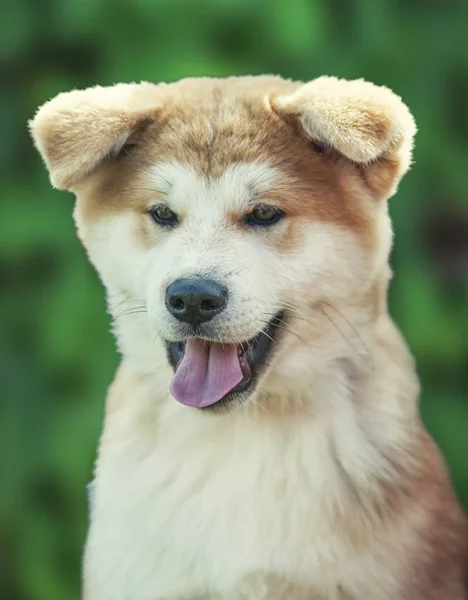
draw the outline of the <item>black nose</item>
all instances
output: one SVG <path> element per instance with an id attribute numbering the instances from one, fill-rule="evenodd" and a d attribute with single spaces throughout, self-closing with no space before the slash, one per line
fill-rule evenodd
<path id="1" fill-rule="evenodd" d="M 169 312 L 179 320 L 187 323 L 196 328 L 199 324 L 210 320 L 225 309 L 227 302 L 227 289 L 213 280 L 199 277 L 193 278 L 182 278 L 175 281 L 166 289 L 166 306 Z"/>

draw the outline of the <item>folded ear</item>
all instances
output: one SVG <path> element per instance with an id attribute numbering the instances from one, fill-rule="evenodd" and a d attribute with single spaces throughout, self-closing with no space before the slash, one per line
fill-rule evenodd
<path id="1" fill-rule="evenodd" d="M 49 171 L 52 185 L 59 189 L 70 189 L 78 182 L 90 173 L 109 156 L 116 156 L 134 133 L 155 118 L 157 107 L 155 100 L 155 85 L 147 83 L 139 84 L 120 84 L 109 87 L 96 87 L 59 94 L 59 95 L 39 108 L 34 118 L 28 124 L 36 146 L 42 156 Z"/>
<path id="2" fill-rule="evenodd" d="M 271 103 L 273 108 L 277 113 L 297 117 L 306 133 L 316 141 L 333 148 L 353 162 L 365 166 L 370 166 L 383 160 L 391 163 L 393 176 L 385 193 L 390 193 L 410 166 L 413 141 L 416 130 L 414 119 L 406 106 L 399 97 L 386 87 L 380 87 L 362 80 L 347 81 L 333 77 L 321 77 L 304 85 L 292 94 L 274 98 Z M 371 182 L 377 172 L 368 173 Z M 379 180 L 384 172 L 379 170 Z"/>

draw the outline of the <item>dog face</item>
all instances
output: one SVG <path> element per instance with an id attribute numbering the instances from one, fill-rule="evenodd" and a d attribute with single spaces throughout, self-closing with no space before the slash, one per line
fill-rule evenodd
<path id="1" fill-rule="evenodd" d="M 123 353 L 147 373 L 159 373 L 170 387 L 163 365 L 173 365 L 172 394 L 180 403 L 199 408 L 229 407 L 255 395 L 257 400 L 298 390 L 299 378 L 307 387 L 307 373 L 350 354 L 349 342 L 337 333 L 336 315 L 346 310 L 363 331 L 382 300 L 378 294 L 386 282 L 391 233 L 386 204 L 409 165 L 415 125 L 407 109 L 391 91 L 360 81 L 350 82 L 324 77 L 305 85 L 271 77 L 184 80 L 170 85 L 133 84 L 64 93 L 42 107 L 31 124 L 32 133 L 56 187 L 73 191 L 77 198 L 75 216 L 80 236 L 107 289 L 116 332 Z"/>

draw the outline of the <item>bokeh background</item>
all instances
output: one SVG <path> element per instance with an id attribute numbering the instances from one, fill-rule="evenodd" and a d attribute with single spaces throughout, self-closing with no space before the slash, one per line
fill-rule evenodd
<path id="1" fill-rule="evenodd" d="M 71 600 L 79 598 L 80 555 L 87 528 L 86 484 L 90 478 L 103 411 L 103 398 L 118 360 L 112 340 L 101 287 L 76 238 L 71 216 L 73 197 L 50 189 L 45 170 L 28 137 L 26 122 L 39 105 L 61 91 L 93 85 L 137 80 L 170 81 L 186 76 L 275 73 L 305 80 L 324 74 L 366 79 L 392 87 L 411 106 L 419 126 L 414 167 L 390 203 L 397 236 L 392 262 L 396 273 L 391 292 L 391 311 L 416 356 L 423 387 L 421 408 L 426 422 L 446 456 L 460 498 L 468 507 L 468 2 L 464 0 L 144 0 L 9 0 L 2 4 L 0 24 L 0 393 L 1 486 L 0 491 L 0 597 L 6 600 Z"/>

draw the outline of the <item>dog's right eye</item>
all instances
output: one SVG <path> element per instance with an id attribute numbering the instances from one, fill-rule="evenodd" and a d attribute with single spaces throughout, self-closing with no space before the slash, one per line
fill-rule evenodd
<path id="1" fill-rule="evenodd" d="M 178 217 L 167 205 L 161 204 L 152 207 L 149 211 L 149 213 L 153 220 L 158 224 L 162 226 L 174 226 L 178 224 Z"/>

